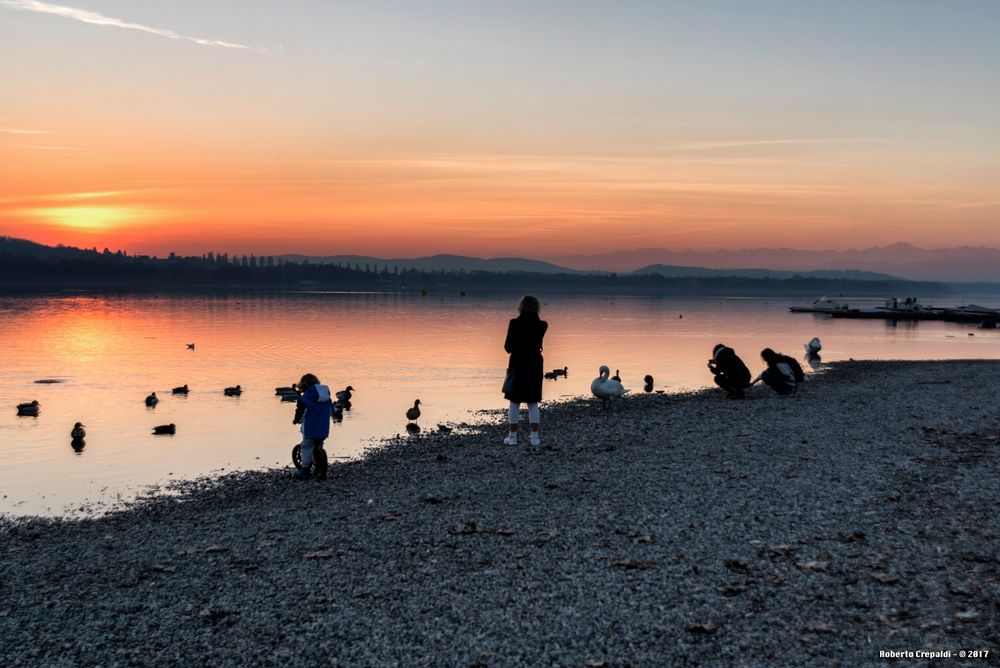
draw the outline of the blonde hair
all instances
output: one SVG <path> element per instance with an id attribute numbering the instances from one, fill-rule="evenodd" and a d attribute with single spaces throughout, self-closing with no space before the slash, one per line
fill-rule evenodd
<path id="1" fill-rule="evenodd" d="M 538 314 L 540 309 L 539 299 L 532 295 L 523 296 L 518 305 L 518 309 L 519 313 L 531 312 L 532 313 Z"/>

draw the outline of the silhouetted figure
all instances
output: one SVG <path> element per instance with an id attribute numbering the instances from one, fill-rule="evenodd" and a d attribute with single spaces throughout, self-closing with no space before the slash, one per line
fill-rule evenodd
<path id="1" fill-rule="evenodd" d="M 172 394 L 179 395 L 187 395 L 189 392 L 189 388 L 187 384 L 179 387 L 172 388 Z"/>
<path id="2" fill-rule="evenodd" d="M 761 353 L 761 358 L 768 367 L 752 381 L 751 385 L 762 382 L 770 387 L 779 395 L 790 395 L 795 393 L 799 382 L 804 381 L 804 372 L 795 360 L 785 355 L 776 352 L 769 348 L 765 348 Z"/>
<path id="3" fill-rule="evenodd" d="M 651 393 L 653 390 L 654 382 L 654 378 L 650 375 L 645 375 L 644 378 L 644 387 L 643 389 L 645 393 Z"/>
<path id="4" fill-rule="evenodd" d="M 145 398 L 145 405 L 148 407 L 154 407 L 158 404 L 159 400 L 157 397 L 155 392 L 153 392 Z"/>
<path id="5" fill-rule="evenodd" d="M 40 403 L 36 400 L 26 403 L 17 404 L 17 416 L 37 417 L 40 412 Z"/>
<path id="6" fill-rule="evenodd" d="M 420 418 L 421 412 L 419 407 L 421 402 L 418 398 L 414 403 L 413 407 L 407 410 L 405 415 L 409 421 L 414 421 Z"/>
<path id="7" fill-rule="evenodd" d="M 168 425 L 153 426 L 153 435 L 174 435 L 176 432 L 176 425 L 172 423 Z"/>
<path id="8" fill-rule="evenodd" d="M 315 375 L 310 373 L 303 376 L 297 385 L 301 391 L 293 424 L 301 424 L 302 440 L 299 446 L 300 458 L 296 478 L 307 480 L 311 478 L 315 452 L 316 471 L 318 479 L 325 479 L 327 458 L 323 446 L 330 431 L 330 423 L 333 416 L 333 403 L 329 387 L 321 383 Z"/>
<path id="9" fill-rule="evenodd" d="M 540 446 L 540 413 L 538 404 L 542 397 L 543 364 L 542 345 L 548 324 L 539 317 L 540 303 L 534 295 L 525 295 L 518 304 L 519 317 L 510 320 L 504 346 L 505 351 L 510 354 L 507 372 L 503 388 L 504 396 L 509 402 L 508 424 L 509 431 L 504 443 L 508 445 L 516 445 L 520 408 L 520 403 L 527 403 L 530 428 L 530 442 L 533 447 Z"/>
<path id="10" fill-rule="evenodd" d="M 713 357 L 708 363 L 709 370 L 713 373 L 715 383 L 727 392 L 727 399 L 742 399 L 745 395 L 745 390 L 750 384 L 751 374 L 744 362 L 738 357 L 733 349 L 721 343 L 715 346 L 713 350 Z"/>

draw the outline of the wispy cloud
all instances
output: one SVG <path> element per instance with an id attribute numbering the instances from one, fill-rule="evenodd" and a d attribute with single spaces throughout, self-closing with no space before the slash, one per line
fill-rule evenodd
<path id="1" fill-rule="evenodd" d="M 180 34 L 168 29 L 157 28 L 131 22 L 82 9 L 46 3 L 35 0 L 0 0 L 0 5 L 17 10 L 54 15 L 96 25 L 107 26 L 144 32 L 175 40 L 185 40 L 201 45 L 237 49 L 244 49 L 253 50 L 249 46 L 237 43 L 196 37 Z"/>
<path id="2" fill-rule="evenodd" d="M 48 131 L 40 130 L 29 129 L 9 128 L 0 128 L 0 132 L 8 134 L 17 135 L 27 135 L 50 134 Z"/>
<path id="3" fill-rule="evenodd" d="M 699 142 L 679 144 L 670 147 L 677 150 L 703 151 L 762 146 L 799 145 L 844 144 L 859 144 L 882 143 L 883 140 L 850 138 L 840 138 L 836 139 L 826 138 L 807 138 L 793 139 L 755 140 L 707 142 Z"/>
<path id="4" fill-rule="evenodd" d="M 32 150 L 53 151 L 77 151 L 82 149 L 77 147 L 61 145 L 16 145 L 16 147 Z"/>

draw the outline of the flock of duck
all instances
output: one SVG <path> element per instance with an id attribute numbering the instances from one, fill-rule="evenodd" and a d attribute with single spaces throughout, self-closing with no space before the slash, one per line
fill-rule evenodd
<path id="1" fill-rule="evenodd" d="M 622 385 L 619 369 L 611 376 L 609 366 L 603 365 L 599 369 L 599 375 L 591 382 L 591 394 L 602 401 L 602 406 L 606 409 L 611 407 L 613 401 L 620 398 L 630 391 Z M 350 385 L 335 393 L 332 420 L 342 421 L 344 411 L 350 411 L 354 388 Z M 405 413 L 408 422 L 406 428 L 409 433 L 420 433 L 420 428 L 417 422 L 421 415 L 421 402 L 418 398 Z M 84 423 L 76 422 L 70 433 L 73 447 L 79 451 L 85 443 L 86 432 Z M 17 415 L 24 417 L 39 417 L 41 406 L 37 400 L 17 405 Z M 275 388 L 275 394 L 284 402 L 296 402 L 300 395 L 297 385 Z M 819 339 L 815 337 L 804 346 L 807 357 L 817 358 L 822 347 Z M 176 433 L 176 424 L 171 424 L 153 426 L 152 435 L 172 435 Z M 548 380 L 555 380 L 561 377 L 568 377 L 568 366 L 546 372 L 542 376 Z M 224 396 L 239 397 L 244 392 L 240 384 L 223 389 Z M 154 390 L 145 399 L 145 405 L 153 409 L 160 401 Z M 190 391 L 189 385 L 185 384 L 171 389 L 171 394 L 187 396 Z M 654 378 L 647 374 L 644 378 L 644 391 L 648 393 L 653 391 Z M 439 431 L 450 432 L 452 428 L 439 424 Z M 195 344 L 188 344 L 188 349 L 193 349 Z"/>

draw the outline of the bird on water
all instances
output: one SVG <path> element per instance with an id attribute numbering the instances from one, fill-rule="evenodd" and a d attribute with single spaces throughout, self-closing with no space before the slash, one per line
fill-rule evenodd
<path id="1" fill-rule="evenodd" d="M 172 435 L 176 433 L 176 425 L 172 423 L 168 425 L 161 425 L 153 427 L 153 435 Z"/>
<path id="2" fill-rule="evenodd" d="M 414 403 L 414 406 L 406 411 L 406 416 L 408 420 L 413 421 L 417 420 L 421 414 L 420 407 L 421 402 L 418 398 Z"/>
<path id="3" fill-rule="evenodd" d="M 178 387 L 172 388 L 172 394 L 183 395 L 187 395 L 189 392 L 189 387 L 186 383 L 185 385 Z"/>
<path id="4" fill-rule="evenodd" d="M 158 397 L 157 397 L 155 392 L 151 392 L 145 399 L 145 405 L 148 407 L 155 407 L 159 401 Z"/>
<path id="5" fill-rule="evenodd" d="M 224 394 L 227 396 L 240 396 L 242 393 L 242 389 L 240 385 L 236 385 L 238 386 L 228 387 L 224 389 Z"/>
<path id="6" fill-rule="evenodd" d="M 33 400 L 32 402 L 17 404 L 17 416 L 27 416 L 34 417 L 39 415 L 40 411 L 40 405 L 37 400 Z"/>
<path id="7" fill-rule="evenodd" d="M 73 441 L 78 441 L 82 440 L 86 437 L 86 433 L 85 426 L 80 422 L 76 422 L 70 434 Z"/>
<path id="8" fill-rule="evenodd" d="M 352 398 L 352 393 L 354 390 L 353 386 L 348 385 L 345 389 L 340 391 L 336 392 L 335 396 L 338 401 L 343 402 L 350 402 Z"/>

